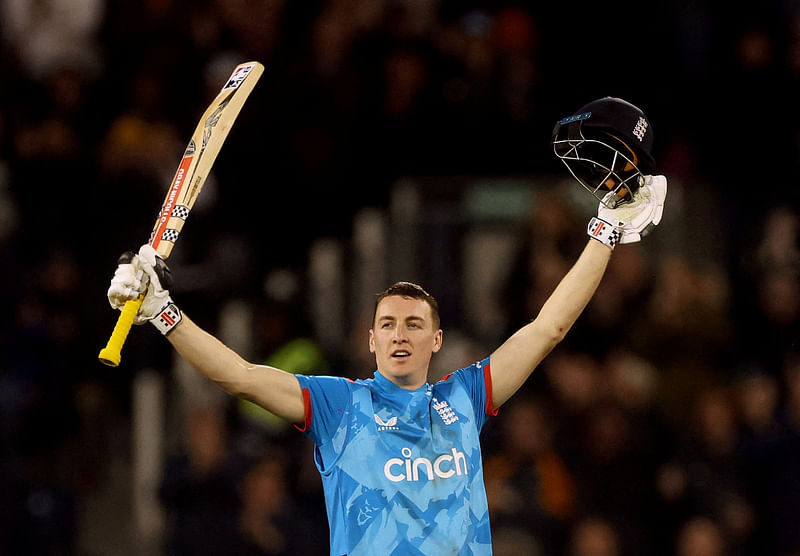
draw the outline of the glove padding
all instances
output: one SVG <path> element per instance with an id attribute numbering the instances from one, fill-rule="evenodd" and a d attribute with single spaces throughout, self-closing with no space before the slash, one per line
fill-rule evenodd
<path id="1" fill-rule="evenodd" d="M 132 301 L 144 295 L 144 299 L 137 315 L 134 320 L 134 324 L 140 325 L 151 320 L 162 313 L 164 308 L 172 302 L 167 288 L 172 285 L 172 277 L 169 269 L 164 261 L 149 244 L 141 245 L 138 256 L 129 251 L 120 257 L 118 266 L 108 291 L 107 296 L 110 304 L 114 309 L 121 310 L 127 301 Z"/>
<path id="2" fill-rule="evenodd" d="M 667 181 L 664 175 L 649 176 L 645 176 L 642 184 L 633 196 L 633 200 L 611 210 L 600 202 L 598 212 L 599 218 L 619 228 L 622 233 L 619 243 L 623 244 L 637 242 L 650 233 L 655 226 L 659 224 L 662 218 L 664 204 L 667 191 Z"/>
<path id="3" fill-rule="evenodd" d="M 138 256 L 129 251 L 122 254 L 118 260 L 118 266 L 112 279 L 107 294 L 108 299 L 112 308 L 120 311 L 127 301 L 135 300 L 143 294 L 147 287 L 147 279 L 138 262 Z"/>

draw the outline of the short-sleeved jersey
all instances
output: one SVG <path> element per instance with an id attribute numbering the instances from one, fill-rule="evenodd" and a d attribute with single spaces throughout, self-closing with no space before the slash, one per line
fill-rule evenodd
<path id="1" fill-rule="evenodd" d="M 479 434 L 488 416 L 496 413 L 491 406 L 491 378 L 488 358 L 454 372 L 435 384 L 427 384 L 414 391 L 400 388 L 376 371 L 371 379 L 354 381 L 338 377 L 297 375 L 306 403 L 306 418 L 303 430 L 315 443 L 315 462 L 322 476 L 330 530 L 331 555 L 466 555 L 491 554 L 491 538 L 483 472 Z"/>

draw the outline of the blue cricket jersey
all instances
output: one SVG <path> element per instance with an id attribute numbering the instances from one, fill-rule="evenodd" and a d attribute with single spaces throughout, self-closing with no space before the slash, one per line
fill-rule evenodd
<path id="1" fill-rule="evenodd" d="M 330 530 L 330 555 L 491 555 L 491 539 L 488 508 L 484 484 L 479 434 L 488 416 L 497 414 L 491 405 L 491 377 L 487 358 L 466 368 L 453 372 L 435 384 L 427 384 L 414 391 L 400 388 L 376 371 L 372 379 L 354 381 L 338 377 L 297 375 L 305 399 L 306 415 L 304 426 L 299 428 L 315 442 L 314 460 L 322 476 Z"/>

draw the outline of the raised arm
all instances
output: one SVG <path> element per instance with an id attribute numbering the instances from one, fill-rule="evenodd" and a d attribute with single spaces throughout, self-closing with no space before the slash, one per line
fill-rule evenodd
<path id="1" fill-rule="evenodd" d="M 304 402 L 298 380 L 294 375 L 273 367 L 253 364 L 245 360 L 212 335 L 202 329 L 178 309 L 171 299 L 168 291 L 162 284 L 168 286 L 168 271 L 165 264 L 150 246 L 144 245 L 138 254 L 122 259 L 108 292 L 109 300 L 113 308 L 121 308 L 126 301 L 137 298 L 141 292 L 147 291 L 135 323 L 150 322 L 165 335 L 170 342 L 186 361 L 199 372 L 231 394 L 251 401 L 291 423 L 302 423 L 304 419 Z"/>
<path id="2" fill-rule="evenodd" d="M 639 241 L 648 228 L 660 223 L 666 191 L 666 179 L 662 176 L 648 176 L 647 181 L 636 194 L 633 202 L 616 209 L 609 209 L 600 204 L 598 218 L 592 218 L 587 231 L 591 238 L 573 267 L 566 274 L 544 304 L 535 319 L 515 333 L 492 353 L 490 360 L 492 384 L 492 405 L 497 408 L 510 398 L 522 385 L 547 354 L 563 339 L 591 299 L 600 283 L 616 244 Z"/>
<path id="3" fill-rule="evenodd" d="M 202 329 L 184 314 L 180 323 L 167 335 L 167 339 L 191 366 L 224 389 L 227 393 L 244 398 L 293 423 L 302 423 L 304 419 L 304 403 L 298 379 L 290 373 L 270 366 L 253 364 L 245 360 L 215 337 Z"/>
<path id="4" fill-rule="evenodd" d="M 516 392 L 545 357 L 565 336 L 592 297 L 600 282 L 611 256 L 612 248 L 590 239 L 577 261 L 564 277 L 542 307 L 537 317 L 531 322 L 517 331 L 491 354 L 492 396 L 493 407 L 498 407 Z"/>

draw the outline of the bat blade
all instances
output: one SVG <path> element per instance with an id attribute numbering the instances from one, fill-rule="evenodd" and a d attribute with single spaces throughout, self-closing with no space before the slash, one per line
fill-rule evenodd
<path id="1" fill-rule="evenodd" d="M 247 62 L 236 67 L 226 83 L 201 117 L 190 139 L 167 193 L 159 215 L 154 225 L 149 241 L 150 245 L 165 259 L 169 256 L 189 214 L 204 184 L 221 148 L 245 102 L 263 72 L 263 66 L 257 62 Z"/>
<path id="2" fill-rule="evenodd" d="M 226 138 L 244 104 L 263 72 L 263 65 L 255 61 L 250 61 L 238 65 L 201 117 L 188 143 L 171 183 L 150 235 L 148 242 L 164 259 L 168 258 L 177 240 Z M 121 359 L 121 351 L 141 302 L 141 299 L 126 303 L 106 345 L 100 352 L 98 357 L 101 362 L 110 366 L 117 366 Z"/>

